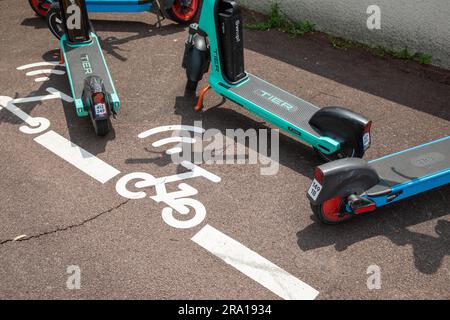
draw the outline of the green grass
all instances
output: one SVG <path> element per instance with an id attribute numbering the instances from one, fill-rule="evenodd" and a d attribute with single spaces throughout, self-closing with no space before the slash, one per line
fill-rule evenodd
<path id="1" fill-rule="evenodd" d="M 417 54 L 416 52 L 414 59 L 420 63 L 420 64 L 427 65 L 431 64 L 433 59 L 432 56 L 432 55 L 419 52 Z"/>
<path id="2" fill-rule="evenodd" d="M 421 64 L 424 65 L 428 65 L 432 63 L 432 55 L 420 52 L 412 53 L 409 51 L 407 47 L 405 47 L 405 48 L 399 51 L 389 51 L 389 52 L 394 58 L 399 59 L 405 60 L 416 61 Z"/>
<path id="3" fill-rule="evenodd" d="M 307 21 L 300 21 L 296 22 L 292 21 L 285 16 L 281 14 L 280 10 L 279 3 L 276 2 L 272 4 L 270 13 L 265 22 L 251 24 L 247 24 L 244 26 L 248 29 L 257 30 L 266 30 L 275 29 L 289 34 L 295 36 L 302 36 L 310 32 L 314 32 L 314 25 Z"/>

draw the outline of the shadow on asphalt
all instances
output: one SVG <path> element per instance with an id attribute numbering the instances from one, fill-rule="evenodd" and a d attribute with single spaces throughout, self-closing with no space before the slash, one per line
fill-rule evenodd
<path id="1" fill-rule="evenodd" d="M 72 142 L 85 149 L 95 155 L 103 153 L 108 142 L 115 139 L 115 132 L 113 126 L 108 135 L 104 137 L 98 137 L 95 133 L 89 117 L 85 117 L 81 118 L 77 116 L 73 103 L 66 102 L 62 100 L 59 100 L 62 108 L 61 112 L 64 112 L 66 120 L 69 135 Z M 50 74 L 48 76 L 49 80 L 42 82 L 39 88 L 29 93 L 28 96 L 39 96 L 48 95 L 47 88 L 52 87 L 71 96 L 69 84 L 66 75 L 60 75 Z M 0 123 L 3 122 L 14 124 L 21 124 L 23 121 L 5 109 L 0 110 Z M 34 109 L 43 103 L 38 101 L 20 104 L 20 109 L 30 115 Z M 59 50 L 52 50 L 45 53 L 42 57 L 44 61 L 59 61 Z M 13 98 L 19 98 L 18 92 Z"/>
<path id="2" fill-rule="evenodd" d="M 158 27 L 153 24 L 135 21 L 126 21 L 122 20 L 118 21 L 93 19 L 92 21 L 95 31 L 104 31 L 118 33 L 134 33 L 132 35 L 121 38 L 114 36 L 103 38 L 99 36 L 101 47 L 106 53 L 121 61 L 125 61 L 128 59 L 120 54 L 121 49 L 120 45 L 133 41 L 154 36 L 162 36 L 180 32 L 180 26 L 174 23 Z M 45 20 L 38 17 L 34 17 L 32 18 L 27 18 L 22 21 L 22 25 L 33 27 L 37 29 L 47 28 Z M 52 35 L 49 31 L 49 37 Z"/>
<path id="3" fill-rule="evenodd" d="M 294 38 L 287 34 L 273 30 L 269 31 L 245 31 L 245 48 L 251 50 L 307 71 L 356 89 L 406 106 L 435 116 L 450 121 L 450 113 L 448 109 L 448 104 L 450 100 L 450 71 L 431 66 L 424 66 L 412 61 L 395 60 L 389 57 L 382 58 L 371 54 L 364 50 L 355 48 L 347 50 L 334 49 L 324 34 L 318 33 L 310 34 L 303 37 Z"/>
<path id="4" fill-rule="evenodd" d="M 188 94 L 176 98 L 174 109 L 176 115 L 181 116 L 181 125 L 193 126 L 197 120 L 202 122 L 202 126 L 205 130 L 212 129 L 219 130 L 224 137 L 227 129 L 241 129 L 245 131 L 252 129 L 259 130 L 266 129 L 270 138 L 270 128 L 265 121 L 256 121 L 241 113 L 224 106 L 224 101 L 211 90 L 210 94 L 217 96 L 218 101 L 214 105 L 206 106 L 204 110 L 200 112 L 195 112 L 194 107 L 196 100 Z M 306 177 L 312 178 L 314 169 L 321 161 L 312 148 L 280 132 L 279 159 L 280 165 L 287 167 Z M 267 154 L 271 155 L 270 141 L 268 141 L 268 149 Z M 257 152 L 259 150 L 252 150 Z M 246 147 L 249 147 L 247 143 Z"/>
<path id="5" fill-rule="evenodd" d="M 415 267 L 424 274 L 432 274 L 438 271 L 445 256 L 450 256 L 450 221 L 441 219 L 450 213 L 448 200 L 450 196 L 450 185 L 442 188 L 416 196 L 414 203 L 404 200 L 366 215 L 355 218 L 341 225 L 333 226 L 327 226 L 320 223 L 313 217 L 314 222 L 297 233 L 299 247 L 303 252 L 333 245 L 337 251 L 344 251 L 350 246 L 371 238 L 384 236 L 398 246 L 412 246 Z M 437 237 L 412 231 L 414 226 L 434 219 L 438 219 L 434 228 Z M 442 206 L 442 202 L 447 203 L 447 206 Z"/>

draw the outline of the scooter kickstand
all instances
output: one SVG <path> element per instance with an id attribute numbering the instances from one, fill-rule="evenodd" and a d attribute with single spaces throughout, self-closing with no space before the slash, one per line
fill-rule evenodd
<path id="1" fill-rule="evenodd" d="M 165 17 L 162 10 L 161 5 L 159 0 L 154 0 L 154 4 L 155 3 L 157 8 L 156 8 L 157 22 L 155 25 L 156 26 L 159 28 L 163 27 L 162 26 L 162 21 L 165 20 Z"/>
<path id="2" fill-rule="evenodd" d="M 59 51 L 60 58 L 58 62 L 58 64 L 63 65 L 64 65 L 65 61 L 64 62 L 64 57 L 61 47 Z"/>
<path id="3" fill-rule="evenodd" d="M 203 101 L 206 94 L 212 87 L 209 85 L 202 89 L 200 93 L 196 104 L 194 108 L 195 112 L 201 111 L 202 110 L 204 106 Z"/>

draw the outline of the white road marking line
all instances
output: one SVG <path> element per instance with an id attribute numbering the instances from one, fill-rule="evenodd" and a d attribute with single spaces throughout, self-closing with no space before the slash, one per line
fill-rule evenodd
<path id="1" fill-rule="evenodd" d="M 216 229 L 209 225 L 205 225 L 191 240 L 221 259 L 282 298 L 288 300 L 314 300 L 319 293 L 316 289 L 301 281 L 263 257 Z"/>
<path id="2" fill-rule="evenodd" d="M 73 98 L 58 90 L 54 88 L 50 87 L 49 87 L 45 90 L 50 93 L 50 95 L 40 96 L 35 96 L 20 98 L 13 99 L 12 102 L 16 104 L 23 103 L 35 102 L 48 100 L 57 99 L 61 99 L 68 102 L 73 102 Z"/>
<path id="3" fill-rule="evenodd" d="M 23 70 L 35 67 L 42 66 L 51 66 L 60 65 L 60 63 L 56 61 L 49 61 L 51 62 L 46 61 L 45 62 L 41 62 L 29 64 L 17 67 L 16 69 L 19 70 Z"/>
<path id="4" fill-rule="evenodd" d="M 37 78 L 33 81 L 38 82 L 44 82 L 50 80 L 50 78 L 48 77 L 41 77 Z"/>
<path id="5" fill-rule="evenodd" d="M 100 182 L 105 183 L 120 173 L 121 172 L 90 153 L 53 131 L 49 131 L 33 139 L 38 143 L 90 176 Z"/>
<path id="6" fill-rule="evenodd" d="M 177 142 L 182 143 L 186 143 L 195 144 L 196 142 L 196 140 L 192 138 L 186 137 L 169 137 L 171 138 L 162 139 L 153 143 L 152 146 L 155 147 L 160 147 L 171 143 L 175 143 Z"/>
<path id="7" fill-rule="evenodd" d="M 183 125 L 171 125 L 167 126 L 164 126 L 151 129 L 140 134 L 137 136 L 141 139 L 143 139 L 156 134 L 159 133 L 170 131 L 191 131 L 195 133 L 204 133 L 205 129 L 198 127 Z"/>
<path id="8" fill-rule="evenodd" d="M 46 69 L 40 69 L 42 70 L 37 70 L 28 72 L 27 71 L 26 76 L 33 76 L 43 74 L 52 74 L 61 75 L 65 74 L 65 71 L 60 70 Z"/>

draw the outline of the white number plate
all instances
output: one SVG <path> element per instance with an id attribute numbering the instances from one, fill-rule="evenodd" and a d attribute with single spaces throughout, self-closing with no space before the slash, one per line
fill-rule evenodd
<path id="1" fill-rule="evenodd" d="M 322 189 L 322 186 L 315 178 L 311 185 L 308 192 L 309 195 L 314 201 L 317 200 L 318 197 Z"/>
<path id="2" fill-rule="evenodd" d="M 97 115 L 103 115 L 107 113 L 106 110 L 105 105 L 102 103 L 100 103 L 95 105 L 95 111 Z"/>
<path id="3" fill-rule="evenodd" d="M 369 147 L 371 142 L 370 139 L 370 133 L 365 133 L 363 137 L 363 142 L 364 150 L 367 150 Z"/>

